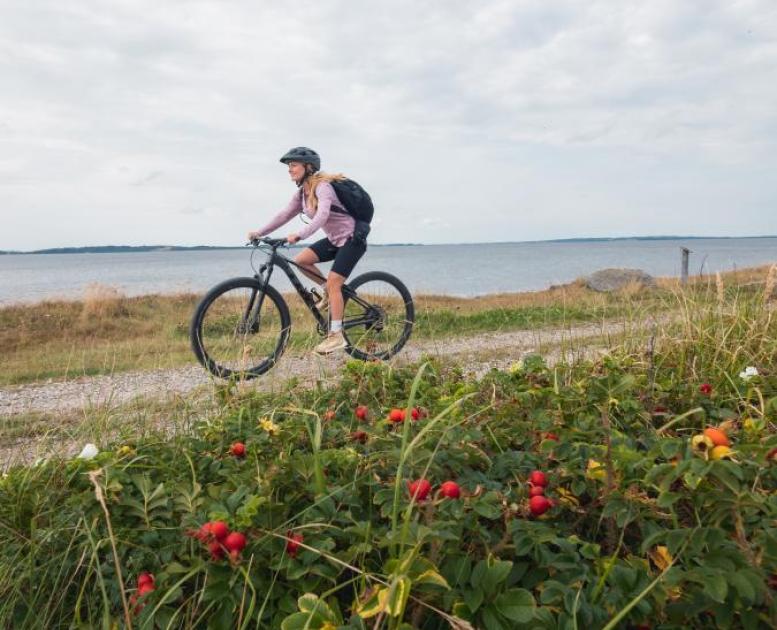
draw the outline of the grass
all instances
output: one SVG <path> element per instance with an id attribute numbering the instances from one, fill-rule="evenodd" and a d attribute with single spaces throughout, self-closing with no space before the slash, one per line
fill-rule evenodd
<path id="1" fill-rule="evenodd" d="M 14 305 L 0 308 L 0 344 L 5 356 L 0 367 L 0 387 L 52 379 L 59 380 L 129 371 L 171 368 L 194 363 L 188 339 L 189 319 L 200 296 L 190 294 L 126 297 L 113 288 L 96 285 L 88 289 L 82 301 L 46 301 L 31 305 Z M 646 292 L 631 286 L 616 294 L 602 294 L 589 291 L 579 282 L 536 292 L 490 295 L 471 299 L 432 295 L 415 296 L 416 318 L 413 340 L 442 340 L 455 336 L 516 330 L 555 327 L 614 319 L 630 321 L 676 308 L 677 280 L 660 280 L 658 290 Z M 296 295 L 286 295 L 293 323 L 289 352 L 310 349 L 318 340 L 312 317 Z M 722 280 L 727 286 L 754 292 L 762 290 L 767 268 L 756 268 L 724 274 Z M 693 286 L 703 290 L 714 282 L 714 277 L 695 278 Z"/>
<path id="2" fill-rule="evenodd" d="M 71 456 L 77 454 L 86 443 L 132 443 L 146 438 L 150 435 L 172 437 L 189 432 L 197 421 L 210 417 L 217 417 L 220 412 L 218 390 L 214 393 L 211 389 L 191 392 L 187 395 L 151 399 L 140 396 L 131 401 L 118 405 L 107 403 L 62 411 L 38 412 L 26 412 L 10 416 L 0 416 L 0 470 L 17 465 L 28 465 L 42 457 L 61 456 Z"/>
<path id="3" fill-rule="evenodd" d="M 111 288 L 94 289 L 82 301 L 47 301 L 32 305 L 17 305 L 0 308 L 0 346 L 4 351 L 4 359 L 0 367 L 0 387 L 51 379 L 65 379 L 127 371 L 177 367 L 193 363 L 188 337 L 189 318 L 199 297 L 194 295 L 124 297 Z M 528 294 L 498 295 L 472 299 L 422 295 L 415 298 L 417 323 L 414 329 L 414 339 L 439 339 L 452 336 L 595 321 L 621 314 L 627 301 L 632 308 L 650 308 L 661 307 L 656 295 L 625 299 L 621 296 L 606 296 L 587 291 L 577 285 L 566 288 Z M 313 319 L 295 295 L 287 296 L 293 323 L 290 351 L 311 348 L 317 338 Z"/>
<path id="4" fill-rule="evenodd" d="M 93 437 L 103 453 L 91 462 L 57 458 L 37 466 L 16 468 L 0 481 L 0 627 L 110 627 L 129 617 L 140 627 L 274 627 L 297 614 L 285 627 L 306 627 L 303 605 L 337 621 L 311 619 L 310 628 L 337 628 L 354 607 L 373 616 L 347 626 L 400 629 L 401 622 L 431 630 L 452 627 L 450 614 L 467 617 L 475 627 L 559 627 L 634 627 L 649 621 L 660 628 L 774 627 L 777 611 L 766 580 L 777 572 L 774 538 L 776 469 L 763 458 L 777 443 L 777 324 L 770 286 L 776 279 L 762 272 L 759 285 L 728 276 L 682 291 L 667 285 L 662 293 L 635 297 L 617 308 L 628 318 L 619 332 L 595 342 L 609 354 L 549 368 L 530 358 L 513 371 L 490 373 L 481 380 L 464 377 L 465 366 L 441 363 L 407 368 L 351 362 L 335 387 L 293 388 L 273 396 L 218 389 L 215 398 L 133 403 L 117 409 L 91 409 L 47 429 L 57 414 L 10 420 L 1 429 L 9 440 L 49 435 L 54 443 Z M 215 562 L 184 532 L 213 517 L 249 533 L 249 547 L 239 563 Z M 728 423 L 737 461 L 707 461 L 690 452 L 690 438 L 708 424 Z M 414 503 L 405 496 L 406 480 L 456 478 L 465 490 L 463 501 Z M 546 469 L 552 481 L 547 493 L 559 501 L 546 518 L 528 518 L 525 477 L 535 467 Z M 139 571 L 153 571 L 159 584 L 142 611 L 129 616 L 124 598 L 133 594 Z M 382 420 L 390 407 L 416 404 L 430 410 L 428 419 L 390 431 Z M 452 301 L 443 308 L 456 309 L 474 327 L 481 325 L 473 303 Z M 296 559 L 285 553 L 285 535 L 302 532 L 305 546 Z M 251 456 L 239 462 L 225 454 L 231 441 L 245 439 Z M 356 426 L 352 411 L 356 403 L 370 407 L 372 420 Z M 671 312 L 648 330 L 641 325 L 645 312 Z M 757 366 L 761 376 L 747 383 L 737 375 L 747 365 Z M 370 432 L 366 446 L 348 440 L 357 426 Z M 585 472 L 590 458 L 607 470 L 604 480 Z M 586 346 L 570 341 L 558 351 L 582 354 Z M 257 422 L 260 417 L 277 422 L 277 436 Z M 557 444 L 541 437 L 549 430 L 559 435 Z M 700 383 L 711 383 L 711 395 L 699 393 Z M 321 420 L 329 408 L 337 413 L 332 421 Z M 515 308 L 543 308 L 526 302 Z"/>

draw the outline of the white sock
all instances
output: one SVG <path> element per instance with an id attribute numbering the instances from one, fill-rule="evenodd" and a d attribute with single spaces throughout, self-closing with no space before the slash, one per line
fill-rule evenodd
<path id="1" fill-rule="evenodd" d="M 342 320 L 333 320 L 331 321 L 330 332 L 333 333 L 340 332 L 342 329 Z"/>

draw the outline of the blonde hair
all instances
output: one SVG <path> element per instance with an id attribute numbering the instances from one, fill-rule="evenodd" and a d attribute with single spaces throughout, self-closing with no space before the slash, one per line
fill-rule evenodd
<path id="1" fill-rule="evenodd" d="M 317 208 L 317 203 L 318 201 L 315 192 L 317 185 L 322 182 L 343 181 L 349 178 L 341 173 L 334 174 L 330 174 L 323 172 L 317 172 L 307 178 L 306 183 L 309 182 L 310 189 L 307 195 L 307 206 L 315 211 Z"/>

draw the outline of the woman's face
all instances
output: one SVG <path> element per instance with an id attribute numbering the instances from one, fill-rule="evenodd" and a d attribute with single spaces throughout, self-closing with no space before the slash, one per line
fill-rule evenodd
<path id="1" fill-rule="evenodd" d="M 299 183 L 305 175 L 305 163 L 292 161 L 288 163 L 288 171 L 291 178 L 295 183 Z"/>

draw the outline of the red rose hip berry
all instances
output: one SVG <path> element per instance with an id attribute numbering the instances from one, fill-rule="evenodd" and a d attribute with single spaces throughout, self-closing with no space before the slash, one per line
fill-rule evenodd
<path id="1" fill-rule="evenodd" d="M 223 558 L 224 554 L 224 549 L 219 541 L 214 541 L 210 543 L 209 542 L 208 547 L 209 551 L 213 560 L 219 560 Z"/>
<path id="2" fill-rule="evenodd" d="M 154 585 L 155 580 L 153 575 L 147 572 L 143 572 L 138 575 L 137 582 L 139 588 L 147 584 Z"/>
<path id="3" fill-rule="evenodd" d="M 390 411 L 389 417 L 389 421 L 393 423 L 399 423 L 404 422 L 405 418 L 405 410 L 403 409 L 395 408 Z"/>
<path id="4" fill-rule="evenodd" d="M 235 442 L 230 449 L 230 453 L 237 458 L 241 458 L 245 457 L 246 452 L 246 448 L 244 443 L 240 442 Z"/>
<path id="5" fill-rule="evenodd" d="M 548 483 L 547 477 L 543 472 L 535 470 L 529 476 L 529 481 L 531 485 L 545 487 Z"/>
<path id="6" fill-rule="evenodd" d="M 429 481 L 425 479 L 421 479 L 408 483 L 408 488 L 411 498 L 414 497 L 416 501 L 420 501 L 425 500 L 431 490 L 431 485 Z"/>
<path id="7" fill-rule="evenodd" d="M 300 543 L 302 543 L 304 539 L 303 535 L 299 533 L 294 533 L 290 531 L 287 534 L 286 552 L 290 557 L 295 558 L 297 554 L 300 547 Z"/>
<path id="8" fill-rule="evenodd" d="M 456 499 L 460 498 L 461 494 L 460 486 L 456 482 L 452 481 L 447 481 L 440 485 L 440 492 L 444 497 L 452 499 Z"/>
<path id="9" fill-rule="evenodd" d="M 224 541 L 224 547 L 230 552 L 241 552 L 245 547 L 247 542 L 245 535 L 239 532 L 233 532 L 228 535 Z"/>
<path id="10" fill-rule="evenodd" d="M 536 516 L 540 516 L 546 512 L 552 507 L 552 503 L 545 497 L 541 495 L 537 495 L 539 496 L 534 496 L 529 499 L 529 507 L 532 515 Z"/>
<path id="11" fill-rule="evenodd" d="M 366 421 L 368 414 L 368 407 L 363 405 L 356 406 L 355 414 L 357 418 L 361 421 Z"/>
<path id="12" fill-rule="evenodd" d="M 544 495 L 544 488 L 541 486 L 535 485 L 531 485 L 529 491 L 529 496 L 531 497 L 540 496 Z"/>
<path id="13" fill-rule="evenodd" d="M 229 535 L 229 529 L 226 523 L 222 521 L 211 521 L 204 526 L 206 532 L 212 537 L 221 542 Z"/>

